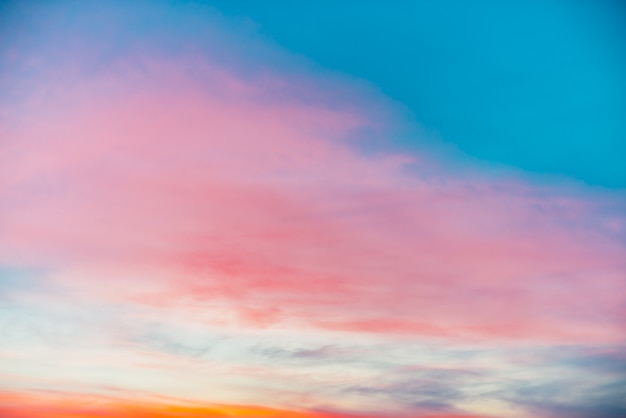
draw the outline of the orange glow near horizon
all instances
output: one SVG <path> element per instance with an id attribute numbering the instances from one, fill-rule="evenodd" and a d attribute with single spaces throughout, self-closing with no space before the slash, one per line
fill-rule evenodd
<path id="1" fill-rule="evenodd" d="M 261 406 L 245 405 L 201 404 L 181 400 L 177 401 L 170 399 L 158 401 L 132 401 L 125 399 L 94 395 L 45 392 L 0 392 L 0 416 L 14 418 L 223 418 L 338 418 L 368 418 L 362 415 L 352 415 L 318 411 L 275 409 Z M 482 418 L 474 415 L 458 415 L 442 414 L 423 416 L 423 418 Z"/>

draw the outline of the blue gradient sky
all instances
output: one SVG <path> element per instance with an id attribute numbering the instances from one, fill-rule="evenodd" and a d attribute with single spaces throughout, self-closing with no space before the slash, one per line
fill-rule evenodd
<path id="1" fill-rule="evenodd" d="M 293 52 L 301 54 L 324 67 L 367 80 L 393 99 L 405 105 L 425 128 L 436 131 L 445 141 L 473 157 L 493 163 L 514 166 L 533 173 L 565 175 L 594 185 L 623 188 L 626 184 L 626 79 L 626 31 L 624 7 L 618 1 L 461 1 L 455 0 L 402 2 L 342 1 L 297 2 L 273 0 L 269 1 L 209 1 L 227 17 L 239 17 L 253 20 L 264 35 Z M 414 145 L 408 140 L 403 144 L 410 148 Z"/>

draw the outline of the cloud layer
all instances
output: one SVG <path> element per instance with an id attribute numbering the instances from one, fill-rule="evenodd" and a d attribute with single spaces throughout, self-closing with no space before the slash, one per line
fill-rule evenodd
<path id="1" fill-rule="evenodd" d="M 137 351 L 156 352 L 179 373 L 188 370 L 187 360 L 220 363 L 196 337 L 214 329 L 221 339 L 236 333 L 289 331 L 294 341 L 309 333 L 334 338 L 364 338 L 392 344 L 441 342 L 497 349 L 512 344 L 543 347 L 570 344 L 612 347 L 623 343 L 626 294 L 625 199 L 622 194 L 506 173 L 498 176 L 469 164 L 451 169 L 450 163 L 427 151 L 411 154 L 385 151 L 370 145 L 392 142 L 398 129 L 387 108 L 357 84 L 307 68 L 297 72 L 283 53 L 220 28 L 225 23 L 212 16 L 216 28 L 184 30 L 171 20 L 156 40 L 128 23 L 144 22 L 147 34 L 163 14 L 159 8 L 142 21 L 133 10 L 121 9 L 120 32 L 104 24 L 88 32 L 82 19 L 71 20 L 62 7 L 51 21 L 70 19 L 70 25 L 51 28 L 52 39 L 22 36 L 25 50 L 4 49 L 5 75 L 15 83 L 2 99 L 0 141 L 0 262 L 7 267 L 36 269 L 38 278 L 25 288 L 3 283 L 8 314 L 26 318 L 42 339 L 23 346 L 55 345 L 53 333 L 63 341 L 93 325 L 97 330 L 84 338 L 100 360 L 110 343 L 134 352 L 107 360 L 134 359 Z M 398 374 L 372 384 L 356 378 L 325 393 L 307 381 L 301 393 L 340 408 L 344 396 L 347 411 L 372 410 L 365 398 L 378 399 L 393 412 L 465 416 L 459 404 L 470 402 L 466 389 L 482 372 L 420 372 L 402 355 L 409 376 Z M 280 371 L 279 358 L 346 363 L 345 348 L 328 346 L 252 349 L 250 342 L 236 346 L 246 352 L 220 372 L 226 374 L 251 353 L 268 352 Z M 509 387 L 499 402 L 525 403 L 548 410 L 561 407 Z M 181 329 L 193 328 L 186 337 L 149 331 L 177 321 Z M 68 331 L 53 331 L 41 312 L 59 312 Z M 231 57 L 219 42 L 199 43 L 200 33 L 223 37 L 227 45 L 239 45 Z M 253 380 L 272 369 L 267 363 L 264 370 L 242 365 L 238 372 Z M 62 41 L 83 32 L 88 40 L 61 47 Z M 4 349 L 7 359 L 18 355 L 19 338 Z M 236 58 L 243 51 L 257 51 L 258 65 L 253 58 Z M 240 382 L 227 382 L 224 393 L 246 386 Z M 127 416 L 170 416 L 137 411 Z M 64 412 L 40 412 L 36 417 L 55 417 Z M 88 47 L 95 38 L 107 47 Z"/>
<path id="2" fill-rule="evenodd" d="M 623 315 L 623 218 L 609 210 L 622 204 L 600 194 L 564 191 L 511 178 L 504 181 L 475 176 L 461 178 L 421 170 L 420 161 L 429 157 L 360 152 L 349 135 L 368 124 L 361 115 L 305 102 L 302 97 L 275 99 L 273 85 L 238 79 L 198 58 L 173 64 L 141 61 L 128 66 L 142 67 L 140 86 L 128 74 L 106 73 L 107 81 L 96 77 L 74 82 L 41 102 L 5 134 L 3 158 L 9 173 L 4 179 L 3 246 L 6 260 L 23 260 L 26 264 L 56 263 L 96 269 L 108 268 L 132 271 L 145 265 L 169 272 L 169 285 L 197 300 L 224 299 L 243 312 L 249 308 L 261 322 L 292 318 L 323 327 L 378 332 L 405 332 L 432 335 L 479 335 L 609 341 L 617 335 Z M 159 281 L 149 274 L 137 273 L 137 281 Z M 79 279 L 97 287 L 97 280 Z M 203 76 L 188 76 L 192 68 Z"/>

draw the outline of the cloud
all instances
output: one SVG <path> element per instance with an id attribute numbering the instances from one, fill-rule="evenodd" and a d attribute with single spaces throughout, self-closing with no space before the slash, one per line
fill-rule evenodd
<path id="1" fill-rule="evenodd" d="M 331 345 L 320 346 L 322 347 L 312 348 L 288 349 L 277 347 L 263 347 L 254 351 L 269 359 L 284 360 L 313 361 L 313 362 L 322 361 L 326 362 L 331 361 L 348 361 L 353 360 L 354 350 Z"/>
<path id="2" fill-rule="evenodd" d="M 625 382 L 622 382 L 622 390 L 617 392 L 611 396 L 607 396 L 602 398 L 586 397 L 575 401 L 563 402 L 554 402 L 547 400 L 543 401 L 526 399 L 520 399 L 518 405 L 526 409 L 531 413 L 536 414 L 541 417 L 552 418 L 562 417 L 583 418 L 614 418 L 623 417 L 626 412 L 626 403 L 624 403 L 624 391 L 623 387 Z"/>
<path id="3" fill-rule="evenodd" d="M 383 399 L 388 398 L 394 403 L 404 405 L 408 407 L 412 410 L 423 412 L 433 411 L 448 412 L 454 411 L 453 404 L 462 399 L 461 391 L 439 381 L 420 380 L 414 379 L 387 384 L 364 386 L 359 386 L 346 388 L 347 393 L 353 392 L 366 397 L 379 397 Z"/>
<path id="4" fill-rule="evenodd" d="M 329 89 L 324 75 L 308 72 L 301 76 L 265 61 L 256 70 L 250 60 L 226 60 L 223 50 L 189 47 L 176 54 L 159 42 L 143 44 L 147 39 L 130 31 L 127 20 L 120 18 L 123 38 L 97 26 L 91 34 L 133 41 L 119 54 L 96 48 L 102 55 L 72 44 L 54 77 L 38 74 L 21 82 L 31 94 L 16 107 L 2 129 L 2 165 L 9 169 L 0 186 L 2 201 L 0 260 L 57 268 L 66 279 L 81 274 L 70 286 L 85 289 L 94 299 L 106 298 L 108 282 L 122 281 L 127 293 L 114 291 L 108 295 L 139 304 L 140 297 L 132 291 L 148 284 L 162 290 L 153 294 L 152 303 L 165 305 L 219 303 L 235 311 L 243 323 L 255 326 L 292 323 L 332 330 L 422 335 L 449 338 L 501 338 L 606 342 L 619 340 L 624 326 L 624 238 L 623 195 L 542 184 L 511 176 L 497 179 L 469 170 L 461 176 L 434 169 L 430 156 L 363 151 L 358 144 L 365 131 L 370 135 L 394 135 L 382 110 L 378 122 L 374 104 L 350 105 L 364 97 L 348 92 L 338 100 Z M 84 23 L 71 22 L 63 29 L 61 39 L 84 29 Z M 182 30 L 172 22 L 172 44 L 185 44 Z M 59 45 L 41 40 L 43 51 L 54 51 Z M 140 18 L 131 10 L 132 23 Z"/>
<path id="5" fill-rule="evenodd" d="M 547 350 L 531 350 L 534 363 L 525 362 L 522 369 L 526 376 L 534 376 L 534 378 L 522 379 L 512 379 L 501 386 L 490 396 L 504 400 L 517 407 L 528 411 L 529 415 L 550 418 L 562 417 L 589 418 L 593 417 L 606 418 L 622 416 L 626 408 L 625 398 L 626 390 L 626 382 L 623 371 L 623 347 L 613 347 L 572 346 L 574 347 L 553 347 Z"/>
<path id="6" fill-rule="evenodd" d="M 18 418 L 65 418 L 108 417 L 132 418 L 147 417 L 153 418 L 196 417 L 265 416 L 292 418 L 373 418 L 377 415 L 356 415 L 322 410 L 284 409 L 269 408 L 260 406 L 216 404 L 195 402 L 183 399 L 150 396 L 145 394 L 138 399 L 130 400 L 122 396 L 110 396 L 79 393 L 69 394 L 50 391 L 45 392 L 41 391 L 9 392 L 0 392 L 1 407 L 0 412 Z M 474 415 L 437 415 L 428 415 L 428 418 L 482 418 Z"/>
<path id="7" fill-rule="evenodd" d="M 173 355 L 197 358 L 205 356 L 211 349 L 212 344 L 196 344 L 180 342 L 180 338 L 173 339 L 162 334 L 153 332 L 141 336 L 136 341 L 152 350 L 165 352 Z"/>
<path id="8" fill-rule="evenodd" d="M 556 347 L 548 353 L 544 361 L 554 364 L 558 364 L 564 367 L 573 367 L 592 372 L 596 374 L 601 373 L 622 376 L 626 375 L 626 347 L 622 346 L 591 346 L 580 345 L 574 346 Z"/>

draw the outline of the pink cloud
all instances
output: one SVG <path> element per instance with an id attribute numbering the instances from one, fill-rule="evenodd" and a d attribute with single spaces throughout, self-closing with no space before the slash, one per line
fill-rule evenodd
<path id="1" fill-rule="evenodd" d="M 150 304 L 177 304 L 177 299 L 226 302 L 247 323 L 265 326 L 285 321 L 323 328 L 380 333 L 401 333 L 452 338 L 521 338 L 576 341 L 615 341 L 623 330 L 626 252 L 618 234 L 623 234 L 624 216 L 603 215 L 602 207 L 623 203 L 613 196 L 541 186 L 519 179 L 492 180 L 472 174 L 463 178 L 424 168 L 430 157 L 363 152 L 354 138 L 360 130 L 373 127 L 382 133 L 373 108 L 360 112 L 325 101 L 309 80 L 281 79 L 279 75 L 243 79 L 196 56 L 173 65 L 156 60 L 141 60 L 141 72 L 115 70 L 62 84 L 21 107 L 12 124 L 1 129 L 3 176 L 1 183 L 0 261 L 53 266 L 59 270 L 80 268 L 86 274 L 70 285 L 90 289 L 96 302 L 105 286 L 99 279 L 101 271 L 128 272 L 134 283 L 157 282 L 171 289 Z M 146 267 L 164 272 L 156 276 L 145 273 Z M 141 303 L 141 297 L 124 298 L 129 303 Z"/>

